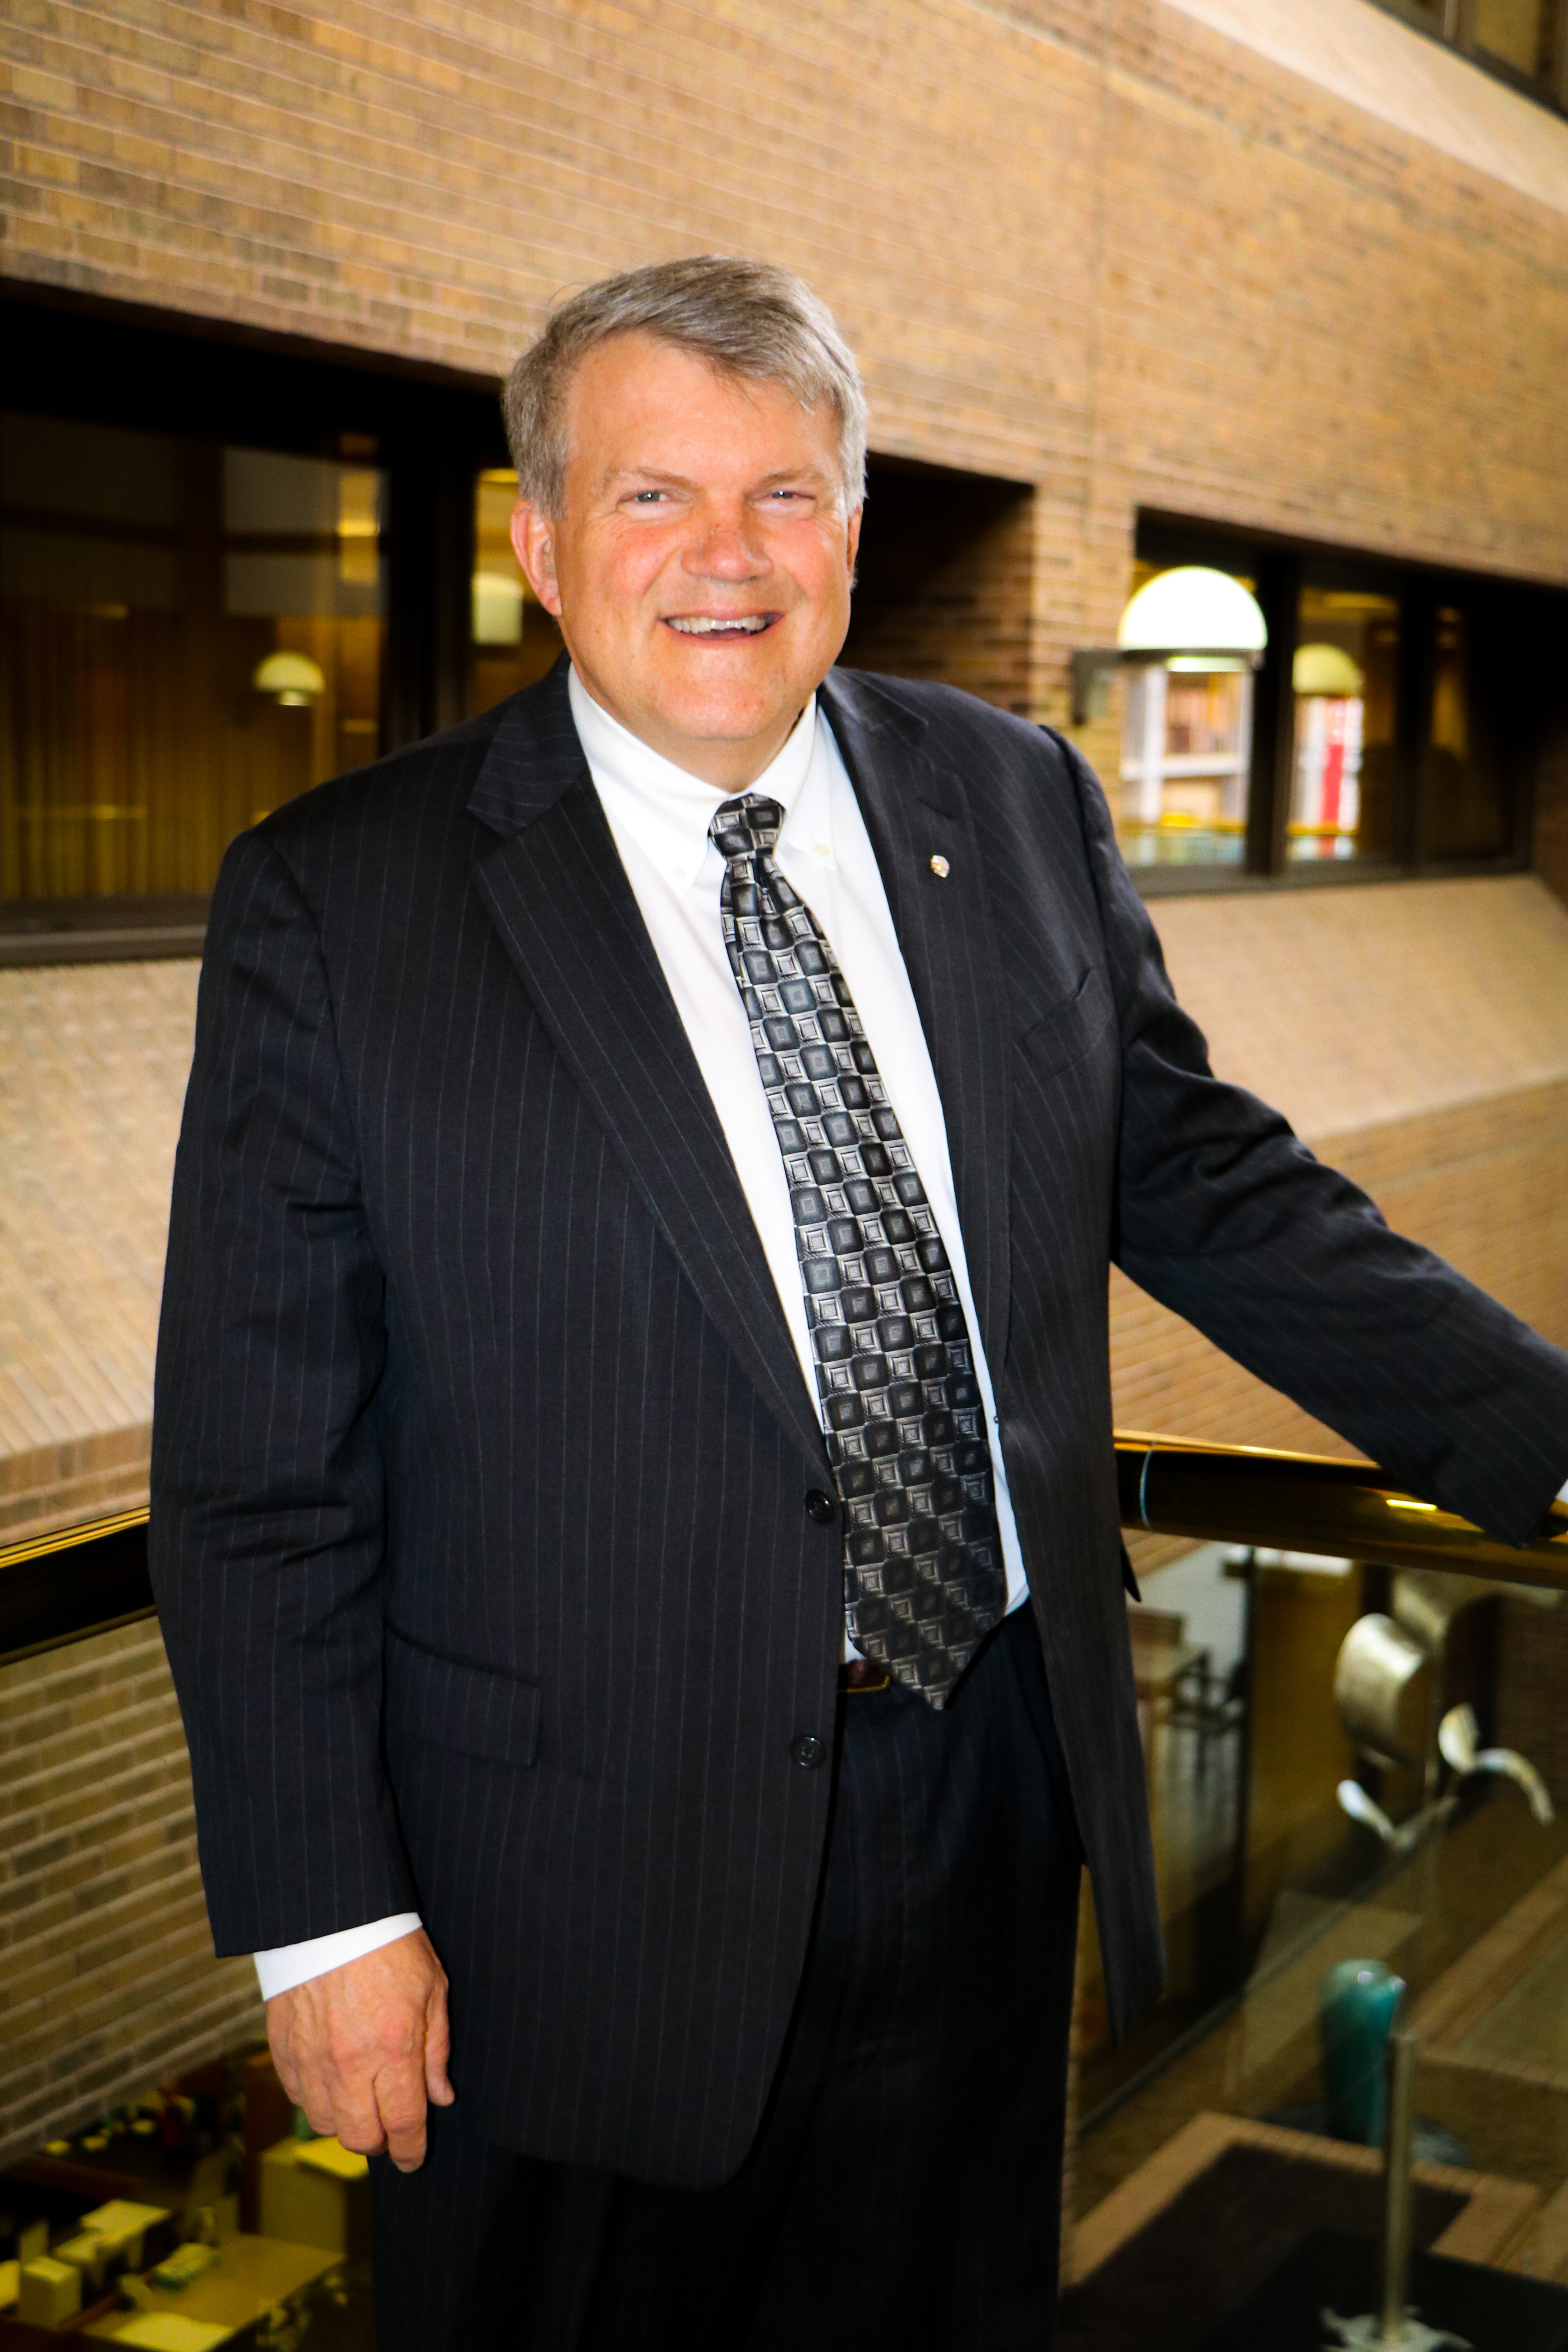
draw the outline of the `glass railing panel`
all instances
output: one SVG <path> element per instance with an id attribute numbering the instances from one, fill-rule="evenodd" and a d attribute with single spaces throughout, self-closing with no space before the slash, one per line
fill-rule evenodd
<path id="1" fill-rule="evenodd" d="M 1438 2343 L 1445 2329 L 1485 2352 L 1568 2342 L 1568 1765 L 1557 1698 L 1568 1664 L 1568 1603 L 1558 1591 L 1406 1565 L 1208 1544 L 1145 1577 L 1143 1607 L 1130 1612 L 1171 1980 L 1165 2002 L 1120 2053 L 1106 2042 L 1092 1930 L 1086 1932 L 1077 2025 L 1077 2126 L 1063 2347 L 1160 2344 L 1168 2352 L 1227 2352 L 1245 2344 Z M 1409 2188 L 1394 2200 L 1412 2248 L 1402 2295 L 1432 2336 L 1356 2333 L 1384 2322 L 1387 2115 L 1407 2091 Z M 1219 1588 L 1241 1595 L 1237 1667 L 1216 1685 L 1226 1712 L 1198 1705 L 1194 1652 L 1223 1650 Z M 1229 1847 L 1204 1824 L 1235 1823 Z"/>

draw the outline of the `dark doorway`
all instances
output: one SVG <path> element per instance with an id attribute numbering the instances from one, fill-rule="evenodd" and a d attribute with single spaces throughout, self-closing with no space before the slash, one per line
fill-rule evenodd
<path id="1" fill-rule="evenodd" d="M 1033 569 L 1033 494 L 1027 484 L 873 454 L 850 629 L 841 659 L 846 666 L 952 684 L 1005 709 L 1026 713 L 1030 705 L 1030 622 Z"/>

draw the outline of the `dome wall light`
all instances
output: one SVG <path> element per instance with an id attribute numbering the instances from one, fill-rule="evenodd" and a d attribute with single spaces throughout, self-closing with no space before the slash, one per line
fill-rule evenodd
<path id="1" fill-rule="evenodd" d="M 252 686 L 258 692 L 273 696 L 282 707 L 307 707 L 325 690 L 326 678 L 320 666 L 308 656 L 282 649 L 266 657 L 253 673 Z"/>
<path id="2" fill-rule="evenodd" d="M 1293 656 L 1293 692 L 1299 697 L 1358 698 L 1363 693 L 1364 673 L 1348 652 L 1334 645 L 1316 642 L 1300 646 Z"/>
<path id="3" fill-rule="evenodd" d="M 1118 633 L 1119 652 L 1145 660 L 1199 655 L 1259 656 L 1268 645 L 1268 628 L 1258 601 L 1241 583 L 1229 574 L 1206 566 L 1180 566 L 1156 575 L 1133 595 L 1124 612 Z"/>
<path id="4" fill-rule="evenodd" d="M 1188 565 L 1158 573 L 1132 596 L 1123 614 L 1115 647 L 1095 647 L 1075 652 L 1072 657 L 1072 706 L 1074 725 L 1105 713 L 1110 677 L 1121 665 L 1156 665 L 1194 672 L 1256 668 L 1268 644 L 1268 628 L 1261 606 L 1238 579 L 1212 567 Z"/>

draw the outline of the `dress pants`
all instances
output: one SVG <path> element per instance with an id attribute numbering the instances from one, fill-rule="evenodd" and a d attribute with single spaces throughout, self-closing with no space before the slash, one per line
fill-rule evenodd
<path id="1" fill-rule="evenodd" d="M 737 2176 L 711 2191 L 678 2190 L 527 2158 L 487 2142 L 465 2126 L 463 2103 L 431 2114 L 429 2155 L 415 2175 L 373 2162 L 378 2352 L 1044 2352 L 1051 2338 L 1056 2290 L 1067 2055 L 1081 1853 L 1032 1615 L 1026 1606 L 994 1632 L 942 1713 L 897 1685 L 839 1699 L 834 1811 L 812 1943 L 781 2065 L 755 2142 Z"/>

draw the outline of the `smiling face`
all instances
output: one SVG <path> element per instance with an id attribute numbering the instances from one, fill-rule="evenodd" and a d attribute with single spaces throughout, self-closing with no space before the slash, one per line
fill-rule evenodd
<path id="1" fill-rule="evenodd" d="M 595 699 L 650 747 L 687 771 L 731 792 L 752 783 L 778 751 L 844 642 L 861 510 L 847 509 L 839 469 L 837 421 L 826 401 L 806 412 L 785 384 L 721 375 L 700 356 L 634 331 L 598 344 L 581 363 L 565 394 L 568 463 L 561 512 L 550 518 L 524 500 L 513 511 L 512 543 L 540 602 L 557 617 L 580 679 Z"/>

